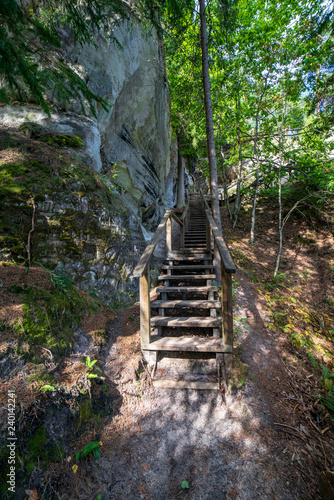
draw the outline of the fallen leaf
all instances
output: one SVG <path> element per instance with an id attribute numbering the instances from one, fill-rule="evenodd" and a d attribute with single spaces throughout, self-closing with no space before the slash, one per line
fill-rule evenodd
<path id="1" fill-rule="evenodd" d="M 150 464 L 146 463 L 143 463 L 142 466 L 145 473 L 148 472 L 148 471 L 150 468 L 151 467 Z"/>
<path id="2" fill-rule="evenodd" d="M 143 494 L 145 488 L 145 484 L 144 482 L 141 486 L 140 491 L 141 494 Z"/>
<path id="3" fill-rule="evenodd" d="M 72 472 L 73 470 L 74 474 L 76 473 L 78 469 L 78 465 L 74 464 L 72 467 Z"/>
<path id="4" fill-rule="evenodd" d="M 26 490 L 25 492 L 28 496 L 28 500 L 38 500 L 39 496 L 38 498 L 38 493 L 36 489 L 32 490 Z"/>

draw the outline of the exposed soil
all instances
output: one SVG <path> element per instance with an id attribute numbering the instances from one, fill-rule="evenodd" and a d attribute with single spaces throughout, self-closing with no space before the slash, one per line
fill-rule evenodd
<path id="1" fill-rule="evenodd" d="M 333 497 L 330 484 L 334 445 L 333 428 L 316 395 L 319 388 L 319 373 L 313 373 L 302 346 L 297 349 L 285 332 L 274 324 L 268 302 L 268 292 L 259 282 L 270 282 L 277 245 L 272 223 L 275 213 L 266 207 L 258 217 L 257 245 L 250 249 L 248 243 L 249 217 L 246 213 L 229 241 L 234 254 L 252 263 L 250 269 L 238 270 L 235 278 L 236 367 L 229 386 L 238 385 L 227 395 L 225 404 L 216 392 L 208 391 L 153 389 L 147 369 L 142 362 L 140 351 L 139 312 L 138 304 L 120 314 L 111 327 L 109 344 L 105 351 L 104 367 L 107 378 L 118 392 L 117 413 L 104 429 L 102 436 L 103 450 L 101 460 L 83 463 L 77 473 L 75 498 L 89 499 L 101 494 L 103 499 L 175 499 L 185 497 L 194 499 L 312 499 Z M 333 297 L 333 279 L 330 263 L 333 258 L 333 236 L 329 227 L 316 231 L 317 249 L 301 246 L 296 239 L 297 234 L 306 239 L 310 226 L 292 219 L 287 228 L 281 272 L 287 273 L 293 264 L 286 256 L 294 255 L 294 271 L 292 287 L 279 287 L 280 299 L 284 301 L 300 287 L 300 302 L 317 308 L 317 312 L 331 328 L 334 312 L 327 307 L 324 297 Z M 331 363 L 332 340 L 324 334 L 318 342 L 327 349 L 319 361 Z M 295 328 L 302 333 L 304 319 L 297 314 Z M 182 481 L 187 481 L 189 488 L 182 489 Z M 310 271 L 305 281 L 305 268 Z"/>
<path id="2" fill-rule="evenodd" d="M 149 373 L 140 352 L 139 303 L 121 312 L 109 325 L 109 340 L 102 350 L 101 363 L 113 400 L 113 416 L 105 420 L 99 437 L 102 443 L 100 460 L 89 457 L 79 460 L 77 472 L 72 471 L 75 451 L 97 435 L 88 434 L 80 438 L 66 460 L 49 468 L 38 493 L 42 497 L 45 484 L 52 484 L 56 498 L 73 499 L 129 499 L 175 500 L 184 497 L 201 500 L 222 499 L 281 499 L 334 499 L 331 487 L 334 454 L 334 434 L 330 416 L 319 400 L 323 392 L 320 363 L 331 369 L 333 348 L 331 332 L 334 324 L 333 310 L 330 306 L 333 296 L 333 228 L 329 225 L 316 226 L 293 218 L 286 227 L 281 273 L 285 273 L 276 282 L 271 279 L 277 247 L 275 228 L 275 211 L 264 205 L 258 215 L 256 246 L 248 245 L 249 213 L 243 213 L 237 228 L 233 233 L 225 218 L 225 232 L 239 269 L 235 277 L 235 368 L 230 377 L 230 390 L 225 403 L 217 392 L 207 391 L 153 389 Z M 312 352 L 317 365 L 312 368 L 308 352 Z M 85 326 L 95 330 L 88 319 Z M 288 317 L 279 314 L 288 311 Z"/>

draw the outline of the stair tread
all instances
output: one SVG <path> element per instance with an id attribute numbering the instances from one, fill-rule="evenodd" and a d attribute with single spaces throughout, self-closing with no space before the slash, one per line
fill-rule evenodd
<path id="1" fill-rule="evenodd" d="M 153 380 L 152 382 L 153 386 L 157 388 L 180 389 L 208 390 L 219 390 L 219 383 L 200 381 L 188 381 L 170 380 L 166 379 L 164 380 Z"/>
<path id="2" fill-rule="evenodd" d="M 151 303 L 151 308 L 165 308 L 184 307 L 204 309 L 215 308 L 220 308 L 221 306 L 220 301 L 210 300 L 173 300 L 169 301 L 161 300 L 156 300 Z"/>
<path id="3" fill-rule="evenodd" d="M 171 275 L 165 274 L 167 275 L 162 275 L 157 278 L 160 280 L 173 280 L 180 279 L 178 280 L 187 279 L 196 279 L 194 280 L 201 279 L 215 279 L 217 275 L 213 274 L 193 275 L 194 274 L 184 275 Z"/>
<path id="4" fill-rule="evenodd" d="M 196 255 L 182 255 L 168 254 L 166 260 L 183 261 L 188 261 L 190 262 L 200 260 L 211 260 L 212 262 L 212 256 L 210 255 L 202 255 L 204 254 Z"/>
<path id="5" fill-rule="evenodd" d="M 183 266 L 183 265 L 178 266 L 168 265 L 162 265 L 161 267 L 162 269 L 181 270 L 202 270 L 215 267 L 212 265 L 214 264 L 202 264 L 198 265 L 187 265 Z"/>
<path id="6" fill-rule="evenodd" d="M 222 318 L 218 317 L 177 317 L 161 316 L 151 317 L 151 322 L 152 326 L 158 326 L 181 327 L 218 327 L 222 322 Z"/>
<path id="7" fill-rule="evenodd" d="M 165 286 L 167 287 L 157 287 L 157 292 L 199 292 L 218 291 L 218 287 L 216 286 L 193 286 L 169 287 Z"/>
<path id="8" fill-rule="evenodd" d="M 193 336 L 183 336 L 181 337 L 162 337 L 154 341 L 147 345 L 143 346 L 143 350 L 148 350 L 157 351 L 159 350 L 172 351 L 207 352 L 232 352 L 232 347 L 228 345 L 224 345 L 224 342 L 222 338 L 216 338 Z"/>

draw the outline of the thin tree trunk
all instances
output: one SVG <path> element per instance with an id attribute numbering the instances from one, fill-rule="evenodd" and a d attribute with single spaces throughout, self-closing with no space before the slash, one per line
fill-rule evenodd
<path id="1" fill-rule="evenodd" d="M 238 147 L 239 165 L 238 176 L 237 187 L 236 198 L 234 208 L 234 218 L 233 227 L 234 229 L 236 225 L 241 204 L 240 196 L 240 192 L 242 179 L 242 150 L 240 134 L 240 124 L 241 106 L 239 90 L 238 91 L 236 104 L 237 110 L 237 137 Z"/>
<path id="2" fill-rule="evenodd" d="M 233 218 L 230 205 L 229 200 L 227 185 L 226 170 L 225 171 L 224 156 L 223 150 L 221 147 L 221 161 L 223 178 L 224 186 L 224 197 L 226 205 L 229 215 L 231 222 Z"/>
<path id="3" fill-rule="evenodd" d="M 281 194 L 282 190 L 281 181 L 281 164 L 279 165 L 278 174 L 278 186 L 279 192 L 278 196 L 279 204 L 279 248 L 276 260 L 276 264 L 274 274 L 274 278 L 275 276 L 276 278 L 279 267 L 282 250 L 283 242 L 282 220 L 282 199 Z"/>
<path id="4" fill-rule="evenodd" d="M 206 130 L 208 154 L 209 161 L 210 181 L 211 205 L 213 217 L 217 225 L 219 232 L 222 229 L 218 193 L 218 181 L 216 155 L 214 133 L 211 94 L 208 55 L 208 46 L 206 26 L 206 19 L 205 0 L 199 0 L 200 12 L 201 45 L 202 51 L 202 71 L 203 81 L 204 99 L 206 118 Z M 217 246 L 216 244 L 214 247 L 214 267 L 217 283 L 221 285 L 221 261 Z"/>
<path id="5" fill-rule="evenodd" d="M 280 158 L 278 172 L 278 185 L 279 193 L 278 191 L 279 209 L 279 248 L 276 260 L 276 264 L 274 273 L 274 277 L 276 277 L 278 272 L 281 256 L 283 244 L 283 236 L 282 213 L 282 188 L 281 169 L 283 165 L 284 161 L 284 129 L 285 119 L 287 112 L 287 104 L 288 82 L 288 76 L 286 72 L 286 85 L 285 94 L 284 107 L 282 115 L 282 120 L 280 128 L 279 143 L 279 152 Z"/>
<path id="6" fill-rule="evenodd" d="M 180 208 L 185 206 L 185 198 L 184 177 L 184 162 L 180 152 L 181 143 L 179 135 L 177 136 L 178 158 L 178 181 L 177 202 L 177 207 Z"/>
<path id="7" fill-rule="evenodd" d="M 210 181 L 211 203 L 213 216 L 220 231 L 221 231 L 221 220 L 219 207 L 218 188 L 218 181 L 216 155 L 214 133 L 211 95 L 208 56 L 208 47 L 206 27 L 206 23 L 205 0 L 199 0 L 200 11 L 201 29 L 202 64 L 203 85 L 204 93 L 204 98 L 206 118 L 206 130 L 208 153 L 209 161 Z"/>
<path id="8" fill-rule="evenodd" d="M 256 119 L 255 135 L 254 146 L 254 153 L 256 164 L 256 182 L 255 189 L 253 206 L 252 213 L 251 232 L 250 243 L 254 245 L 255 231 L 256 207 L 258 191 L 259 183 L 259 164 L 258 143 L 259 121 L 259 115 L 261 103 L 267 88 L 267 84 L 268 76 L 265 80 L 265 85 L 259 100 L 257 108 Z"/>
<path id="9" fill-rule="evenodd" d="M 250 243 L 254 245 L 255 231 L 256 209 L 257 198 L 259 183 L 259 178 L 258 165 L 257 163 L 256 170 L 256 181 L 253 206 L 252 212 L 251 231 Z"/>

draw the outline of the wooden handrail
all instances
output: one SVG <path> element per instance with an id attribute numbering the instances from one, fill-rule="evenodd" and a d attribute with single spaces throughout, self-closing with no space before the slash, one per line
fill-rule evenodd
<path id="1" fill-rule="evenodd" d="M 236 273 L 236 268 L 229 251 L 225 242 L 214 220 L 212 215 L 211 210 L 204 196 L 202 189 L 200 189 L 201 196 L 204 203 L 206 216 L 210 227 L 216 242 L 218 250 L 220 254 L 223 266 L 224 266 L 225 272 L 230 273 Z"/>
<path id="2" fill-rule="evenodd" d="M 229 273 L 236 273 L 236 268 L 233 261 L 225 242 L 213 218 L 209 209 L 206 209 L 205 211 L 208 221 L 216 242 L 217 246 L 219 252 L 226 272 Z"/>
<path id="3" fill-rule="evenodd" d="M 173 211 L 170 215 L 172 219 L 173 218 L 182 228 L 184 224 L 182 221 L 182 220 L 179 219 Z"/>
<path id="4" fill-rule="evenodd" d="M 181 217 L 181 221 L 184 222 L 186 216 L 189 208 L 189 203 L 188 201 L 187 205 L 186 205 Z"/>
<path id="5" fill-rule="evenodd" d="M 166 211 L 152 238 L 147 246 L 138 263 L 133 273 L 133 277 L 142 277 L 146 270 L 151 258 L 155 248 L 163 232 L 164 228 L 172 213 L 173 213 L 171 208 L 166 210 Z"/>

